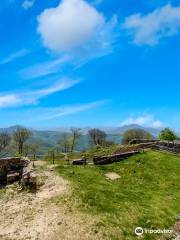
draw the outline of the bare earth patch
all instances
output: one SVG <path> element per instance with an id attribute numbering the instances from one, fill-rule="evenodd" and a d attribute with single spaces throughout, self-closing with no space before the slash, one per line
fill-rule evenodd
<path id="1" fill-rule="evenodd" d="M 173 232 L 170 234 L 166 236 L 163 235 L 160 239 L 161 240 L 171 240 L 169 239 L 174 240 L 180 240 L 180 221 L 177 221 L 171 229 Z"/>
<path id="2" fill-rule="evenodd" d="M 46 181 L 40 188 L 36 194 L 25 192 L 19 192 L 17 186 L 13 185 L 7 189 L 5 194 L 0 199 L 1 216 L 0 219 L 0 239 L 3 240 L 71 240 L 97 240 L 103 239 L 99 233 L 95 233 L 93 229 L 96 224 L 96 220 L 93 219 L 85 214 L 69 211 L 67 206 L 50 200 L 56 197 L 62 198 L 66 194 L 70 194 L 71 190 L 68 182 L 59 176 L 56 175 L 52 166 L 41 172 L 41 177 Z"/>
<path id="3" fill-rule="evenodd" d="M 120 175 L 116 174 L 118 173 L 112 172 L 107 173 L 105 174 L 106 178 L 107 178 L 113 181 L 121 178 Z"/>
<path id="4" fill-rule="evenodd" d="M 177 223 L 175 224 L 173 229 L 176 234 L 179 235 L 180 238 L 180 221 L 177 221 L 179 222 L 175 222 Z"/>
<path id="5" fill-rule="evenodd" d="M 68 185 L 66 181 L 62 178 L 58 176 L 55 175 L 51 172 L 46 171 L 44 174 L 45 174 L 46 180 L 44 185 L 42 185 L 36 195 L 36 197 L 38 200 L 49 199 L 63 193 L 67 191 Z"/>

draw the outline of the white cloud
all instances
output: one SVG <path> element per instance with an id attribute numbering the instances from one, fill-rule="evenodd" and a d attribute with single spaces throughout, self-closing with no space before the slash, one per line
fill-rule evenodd
<path id="1" fill-rule="evenodd" d="M 123 26 L 124 28 L 128 30 L 133 39 L 133 43 L 139 45 L 148 45 L 152 46 L 158 44 L 161 38 L 162 39 L 163 38 L 172 36 L 179 33 L 180 29 L 180 7 L 174 7 L 169 4 L 168 4 L 148 14 L 143 16 L 142 14 L 137 14 L 127 17 Z"/>
<path id="2" fill-rule="evenodd" d="M 81 81 L 79 80 L 71 80 L 66 78 L 62 80 L 55 83 L 54 85 L 50 86 L 47 88 L 42 89 L 31 92 L 29 95 L 33 97 L 38 99 L 54 93 L 57 92 L 62 91 L 71 87 L 79 83 Z"/>
<path id="3" fill-rule="evenodd" d="M 34 5 L 35 1 L 36 0 L 25 0 L 22 5 L 22 7 L 26 10 L 30 8 Z"/>
<path id="4" fill-rule="evenodd" d="M 96 108 L 99 106 L 106 104 L 109 101 L 107 100 L 100 100 L 102 101 L 97 101 L 83 104 L 77 105 L 63 106 L 55 108 L 49 108 L 41 109 L 42 113 L 42 114 L 38 115 L 40 116 L 36 118 L 35 121 L 40 121 L 44 120 L 57 119 L 66 116 L 79 113 L 79 112 L 83 112 L 88 110 Z"/>
<path id="5" fill-rule="evenodd" d="M 57 8 L 48 9 L 43 12 L 38 18 L 39 22 L 39 26 L 38 31 L 42 34 L 45 45 L 51 49 L 59 51 L 66 51 L 78 47 L 85 42 L 87 42 L 94 33 L 94 31 L 101 29 L 105 22 L 104 17 L 100 14 L 92 7 L 85 2 L 81 0 L 63 0 Z"/>
<path id="6" fill-rule="evenodd" d="M 62 118 L 77 114 L 91 110 L 96 109 L 101 106 L 106 104 L 110 101 L 108 100 L 100 100 L 98 101 L 90 102 L 79 104 L 68 105 L 64 105 L 56 107 L 49 108 L 45 107 L 46 108 L 40 107 L 26 108 L 13 110 L 12 108 L 10 111 L 0 109 L 0 114 L 2 115 L 6 115 L 7 120 L 6 123 L 8 125 L 12 125 L 17 123 L 23 125 L 31 125 L 31 127 L 34 123 L 39 125 L 40 123 L 40 127 L 45 126 L 53 127 L 49 125 L 52 124 L 53 120 L 56 121 Z"/>
<path id="7" fill-rule="evenodd" d="M 11 106 L 12 104 L 14 105 L 18 104 L 20 100 L 18 96 L 14 94 L 8 94 L 6 95 L 0 95 L 0 108 L 5 108 Z"/>
<path id="8" fill-rule="evenodd" d="M 14 53 L 12 53 L 4 59 L 1 61 L 0 62 L 1 65 L 9 63 L 19 58 L 26 56 L 28 53 L 29 55 L 29 51 L 26 49 L 22 49 Z"/>
<path id="9" fill-rule="evenodd" d="M 38 31 L 42 38 L 44 45 L 48 48 L 56 52 L 65 53 L 63 52 L 70 53 L 76 56 L 79 55 L 83 56 L 91 54 L 95 56 L 99 55 L 103 55 L 110 52 L 112 47 L 114 25 L 115 27 L 117 20 L 115 17 L 109 22 L 107 22 L 103 14 L 99 13 L 95 8 L 83 0 L 62 0 L 59 5 L 55 8 L 46 9 L 42 12 L 38 18 Z"/>
<path id="10" fill-rule="evenodd" d="M 30 67 L 28 67 L 19 71 L 19 74 L 24 78 L 36 78 L 45 76 L 51 74 L 55 73 L 60 70 L 61 66 L 69 61 L 70 61 L 71 58 L 68 56 L 64 56 L 59 58 L 58 58 L 54 60 L 49 61 L 42 63 L 34 65 Z"/>
<path id="11" fill-rule="evenodd" d="M 162 128 L 164 125 L 161 121 L 157 120 L 154 120 L 151 125 L 153 128 Z"/>
<path id="12" fill-rule="evenodd" d="M 0 108 L 19 107 L 27 105 L 32 105 L 37 104 L 39 100 L 43 98 L 56 92 L 59 92 L 69 88 L 80 82 L 80 80 L 76 80 L 64 79 L 62 80 L 57 82 L 53 85 L 46 88 L 36 90 L 32 91 L 25 91 L 17 93 L 0 94 Z"/>
<path id="13" fill-rule="evenodd" d="M 131 117 L 127 119 L 121 123 L 121 126 L 125 125 L 136 124 L 142 126 L 150 127 L 155 128 L 161 128 L 165 125 L 160 121 L 155 119 L 154 116 L 150 115 L 143 115 L 141 116 L 135 117 Z"/>

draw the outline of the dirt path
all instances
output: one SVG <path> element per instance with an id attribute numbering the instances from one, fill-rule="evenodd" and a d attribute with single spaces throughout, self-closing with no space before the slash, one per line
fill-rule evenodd
<path id="1" fill-rule="evenodd" d="M 7 188 L 6 192 L 0 197 L 0 207 L 1 211 L 0 220 L 0 239 L 3 240 L 71 240 L 99 240 L 103 238 L 96 232 L 94 230 L 96 224 L 95 220 L 88 216 L 79 212 L 69 211 L 68 207 L 60 201 L 53 201 L 56 197 L 61 198 L 66 194 L 70 194 L 71 190 L 69 183 L 59 176 L 56 175 L 51 165 L 45 170 L 38 173 L 45 182 L 44 183 L 36 194 L 18 191 L 18 185 L 13 185 Z"/>

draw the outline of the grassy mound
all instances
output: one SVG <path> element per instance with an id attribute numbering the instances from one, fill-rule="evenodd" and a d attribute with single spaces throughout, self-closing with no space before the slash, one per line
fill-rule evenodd
<path id="1" fill-rule="evenodd" d="M 98 216 L 100 220 L 96 227 L 97 231 L 104 231 L 104 239 L 126 239 L 128 240 L 137 239 L 134 233 L 134 229 L 138 226 L 149 229 L 168 229 L 173 226 L 180 214 L 180 157 L 170 154 L 151 151 L 140 154 L 121 162 L 103 166 L 96 166 L 92 165 L 86 166 L 71 166 L 59 161 L 57 169 L 59 174 L 70 180 L 73 186 L 73 192 L 71 197 L 66 200 L 73 206 L 94 216 Z M 113 182 L 104 176 L 109 172 L 115 172 L 121 177 Z M 146 234 L 140 239 L 160 239 L 160 234 Z"/>

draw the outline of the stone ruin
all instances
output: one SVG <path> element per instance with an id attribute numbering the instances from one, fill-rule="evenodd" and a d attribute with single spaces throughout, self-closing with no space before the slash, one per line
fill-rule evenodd
<path id="1" fill-rule="evenodd" d="M 174 142 L 162 141 L 154 139 L 134 139 L 130 141 L 129 146 L 123 149 L 123 148 L 118 149 L 113 153 L 115 154 L 104 156 L 94 156 L 93 158 L 93 162 L 95 165 L 99 165 L 110 164 L 112 163 L 121 161 L 131 156 L 142 152 L 146 149 L 163 150 L 170 152 L 177 153 L 175 154 L 180 154 L 180 141 L 178 142 Z M 83 157 L 80 159 L 76 159 L 72 161 L 73 166 L 74 165 L 85 165 L 87 164 L 87 160 Z"/>
<path id="2" fill-rule="evenodd" d="M 129 143 L 130 145 L 135 144 L 149 144 L 156 143 L 160 140 L 154 139 L 132 139 Z"/>
<path id="3" fill-rule="evenodd" d="M 72 161 L 72 165 L 86 165 L 87 163 L 87 159 L 84 157 L 80 158 L 82 159 L 75 159 Z"/>
<path id="4" fill-rule="evenodd" d="M 136 150 L 134 151 L 124 152 L 122 153 L 114 154 L 106 156 L 95 156 L 93 159 L 94 164 L 97 165 L 101 165 L 108 164 L 121 161 L 128 158 L 129 157 L 137 154 L 141 152 L 140 150 Z"/>
<path id="5" fill-rule="evenodd" d="M 130 144 L 137 144 L 142 148 L 147 149 L 145 148 L 150 148 L 156 150 L 162 150 L 175 153 L 178 154 L 180 154 L 180 141 L 163 141 L 151 139 L 150 140 L 144 139 L 134 139 L 130 141 Z"/>
<path id="6" fill-rule="evenodd" d="M 162 150 L 175 153 L 178 154 L 180 154 L 180 142 L 175 142 L 163 141 L 159 141 L 151 148 L 158 150 Z"/>
<path id="7" fill-rule="evenodd" d="M 5 185 L 13 183 L 17 181 L 21 182 L 23 186 L 31 186 L 35 185 L 35 177 L 32 170 L 30 168 L 30 161 L 28 158 L 20 157 L 9 157 L 5 158 L 0 158 L 0 185 Z"/>

